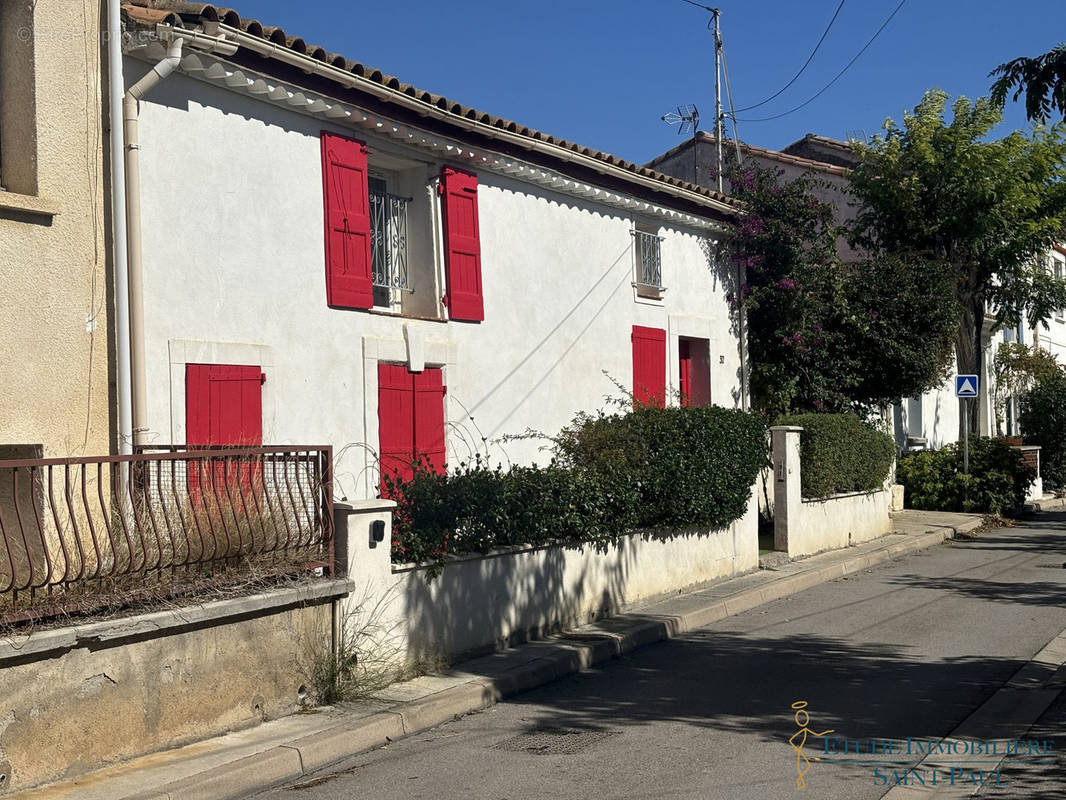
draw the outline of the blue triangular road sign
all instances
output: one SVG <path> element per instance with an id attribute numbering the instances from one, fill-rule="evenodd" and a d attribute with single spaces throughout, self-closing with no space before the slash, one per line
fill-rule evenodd
<path id="1" fill-rule="evenodd" d="M 978 377 L 975 375 L 960 375 L 956 377 L 956 396 L 962 398 L 969 398 L 976 397 L 978 393 Z"/>

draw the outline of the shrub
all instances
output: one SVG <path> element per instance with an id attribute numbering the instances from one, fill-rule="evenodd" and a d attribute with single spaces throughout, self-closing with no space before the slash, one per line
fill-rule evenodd
<path id="1" fill-rule="evenodd" d="M 1047 487 L 1056 490 L 1066 489 L 1066 374 L 1060 368 L 1041 378 L 1022 398 L 1019 421 L 1027 443 L 1041 446 L 1041 474 Z"/>
<path id="2" fill-rule="evenodd" d="M 621 502 L 634 504 L 622 512 L 631 515 L 632 526 L 676 528 L 685 525 L 723 526 L 744 515 L 753 482 L 766 460 L 765 425 L 750 414 L 710 406 L 701 408 L 661 408 L 641 407 L 627 414 L 615 415 L 581 416 L 555 440 L 558 459 L 579 475 L 596 476 L 598 481 L 623 488 Z"/>
<path id="3" fill-rule="evenodd" d="M 394 521 L 393 559 L 397 561 L 435 561 L 439 569 L 448 553 L 486 552 L 498 546 L 585 542 L 612 538 L 635 528 L 675 529 L 690 525 L 724 527 L 744 514 L 754 480 L 766 461 L 764 424 L 750 414 L 718 408 L 639 408 L 624 414 L 582 414 L 555 438 L 555 456 L 548 466 L 489 467 L 480 459 L 459 466 L 448 475 L 436 475 L 420 467 L 410 481 L 385 480 L 388 495 L 399 498 Z"/>
<path id="4" fill-rule="evenodd" d="M 896 450 L 893 438 L 865 423 L 853 414 L 819 414 L 811 413 L 780 418 L 776 424 L 802 426 L 801 443 L 801 480 L 803 497 L 820 498 L 840 493 L 873 491 L 882 487 L 891 469 Z"/>
<path id="5" fill-rule="evenodd" d="M 905 486 L 906 507 L 925 510 L 975 512 L 1001 514 L 1023 505 L 1028 489 L 1035 477 L 1035 472 L 1023 462 L 1021 454 L 1001 438 L 977 437 L 970 440 L 969 474 L 962 474 L 962 452 L 960 444 L 951 444 L 939 450 L 908 454 L 901 458 L 897 470 L 897 480 Z"/>

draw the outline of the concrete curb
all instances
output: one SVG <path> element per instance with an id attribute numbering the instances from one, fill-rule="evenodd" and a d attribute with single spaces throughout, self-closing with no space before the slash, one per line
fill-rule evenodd
<path id="1" fill-rule="evenodd" d="M 947 526 L 829 564 L 812 567 L 723 597 L 709 599 L 703 606 L 678 615 L 623 614 L 524 648 L 536 647 L 537 656 L 491 676 L 472 675 L 469 681 L 367 717 L 347 721 L 326 730 L 284 743 L 267 750 L 166 785 L 146 793 L 125 796 L 122 800 L 230 800 L 300 779 L 341 760 L 495 704 L 503 699 L 535 689 L 565 676 L 617 658 L 649 644 L 668 639 L 716 621 L 807 589 L 943 543 L 947 539 L 978 528 L 981 520 L 971 520 L 952 528 Z"/>
<path id="2" fill-rule="evenodd" d="M 1066 505 L 1066 497 L 1054 497 L 1026 503 L 1023 507 L 1024 513 L 1037 513 L 1045 511 L 1049 511 L 1062 510 Z"/>

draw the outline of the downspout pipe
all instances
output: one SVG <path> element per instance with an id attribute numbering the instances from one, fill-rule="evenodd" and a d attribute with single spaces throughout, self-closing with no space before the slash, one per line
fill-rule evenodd
<path id="1" fill-rule="evenodd" d="M 124 84 L 120 0 L 107 0 L 109 113 L 113 242 L 113 263 L 115 287 L 116 376 L 117 380 L 118 445 L 120 454 L 125 455 L 132 453 L 132 385 L 130 355 L 129 302 L 126 211 L 125 165 L 123 143 L 122 117 Z"/>
<path id="2" fill-rule="evenodd" d="M 167 53 L 160 62 L 126 92 L 122 100 L 122 112 L 125 156 L 124 161 L 125 175 L 126 237 L 128 268 L 128 335 L 130 368 L 132 388 L 132 407 L 131 420 L 134 446 L 147 444 L 147 414 L 144 337 L 143 282 L 143 258 L 141 228 L 139 144 L 139 101 L 167 77 L 176 70 L 181 61 L 183 39 L 175 38 L 168 42 Z"/>

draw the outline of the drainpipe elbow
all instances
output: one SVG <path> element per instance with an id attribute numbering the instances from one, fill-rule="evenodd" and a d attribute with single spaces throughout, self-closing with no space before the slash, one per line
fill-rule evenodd
<path id="1" fill-rule="evenodd" d="M 150 71 L 128 90 L 124 98 L 124 106 L 127 114 L 131 105 L 135 108 L 138 101 L 177 69 L 181 61 L 183 45 L 183 39 L 175 38 L 169 42 L 166 55 Z"/>

